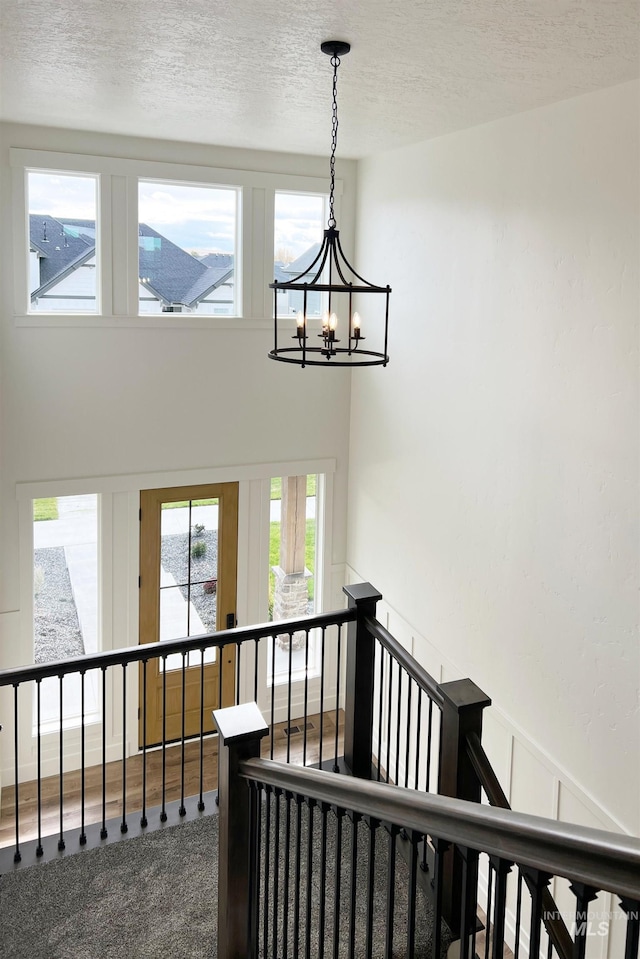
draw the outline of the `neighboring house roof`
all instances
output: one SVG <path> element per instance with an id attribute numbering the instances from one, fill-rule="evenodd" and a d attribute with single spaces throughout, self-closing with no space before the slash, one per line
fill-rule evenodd
<path id="1" fill-rule="evenodd" d="M 201 259 L 194 257 L 146 224 L 139 224 L 139 282 L 166 305 L 177 304 L 191 307 L 233 276 L 233 254 L 209 254 Z M 45 293 L 95 254 L 95 220 L 61 219 L 46 215 L 30 214 L 30 247 L 40 255 L 40 286 L 30 294 L 33 299 Z"/>
<path id="2" fill-rule="evenodd" d="M 185 292 L 183 302 L 188 306 L 192 306 L 201 300 L 206 298 L 212 291 L 230 279 L 233 275 L 234 271 L 232 266 L 230 267 L 209 267 L 195 282 L 189 290 Z"/>
<path id="3" fill-rule="evenodd" d="M 234 264 L 234 255 L 225 253 L 210 253 L 198 258 L 206 267 L 233 268 Z"/>
<path id="4" fill-rule="evenodd" d="M 30 294 L 34 298 L 43 294 L 93 256 L 95 252 L 95 240 L 86 230 L 92 231 L 96 228 L 93 221 L 84 220 L 62 221 L 48 215 L 33 215 L 29 216 L 30 224 L 30 246 L 40 254 L 40 286 Z"/>
<path id="5" fill-rule="evenodd" d="M 139 224 L 139 269 L 140 283 L 155 297 L 167 305 L 177 304 L 192 308 L 218 287 L 232 280 L 234 272 L 234 255 L 224 253 L 212 253 L 199 258 L 188 253 L 148 225 Z M 32 300 L 44 294 L 95 254 L 95 220 L 58 218 L 42 214 L 30 214 L 30 247 L 40 255 L 40 286 L 31 293 Z M 287 266 L 277 262 L 274 266 L 274 278 L 280 282 L 286 282 L 307 270 L 318 254 L 321 243 L 316 243 Z"/>
<path id="6" fill-rule="evenodd" d="M 314 244 L 293 261 L 282 268 L 286 275 L 285 280 L 291 280 L 293 276 L 303 275 L 310 267 L 318 255 L 321 246 L 320 242 Z"/>

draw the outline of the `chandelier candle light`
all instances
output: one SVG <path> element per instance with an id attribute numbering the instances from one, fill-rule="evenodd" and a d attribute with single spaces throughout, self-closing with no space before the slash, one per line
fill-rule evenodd
<path id="1" fill-rule="evenodd" d="M 389 299 L 391 288 L 371 284 L 360 276 L 347 260 L 341 246 L 334 211 L 335 173 L 335 159 L 338 125 L 337 102 L 337 72 L 341 57 L 350 52 L 350 44 L 335 40 L 321 43 L 321 51 L 330 57 L 333 70 L 333 102 L 330 174 L 329 217 L 320 250 L 312 263 L 300 274 L 285 282 L 276 280 L 268 286 L 274 290 L 274 347 L 268 354 L 271 359 L 303 366 L 342 366 L 346 367 L 387 365 L 389 358 L 387 351 Z M 384 318 L 380 317 L 380 350 L 361 347 L 365 340 L 360 314 L 354 310 L 354 297 L 361 294 L 377 294 L 385 300 L 376 298 L 375 303 L 384 304 Z M 290 314 L 279 312 L 279 295 L 289 302 L 287 298 L 292 291 L 302 292 L 302 309 L 297 312 L 295 331 L 291 338 L 295 345 L 278 346 L 279 319 L 284 326 L 290 324 Z M 325 294 L 327 307 L 323 314 L 317 345 L 311 333 L 307 308 L 309 293 Z M 373 320 L 365 313 L 370 330 Z M 341 310 L 346 306 L 346 316 Z"/>

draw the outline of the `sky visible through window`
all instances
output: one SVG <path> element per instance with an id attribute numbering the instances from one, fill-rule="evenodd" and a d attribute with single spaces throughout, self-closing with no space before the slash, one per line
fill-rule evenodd
<path id="1" fill-rule="evenodd" d="M 150 224 L 174 243 L 191 253 L 201 256 L 211 252 L 232 253 L 235 245 L 235 190 L 155 181 L 140 181 L 139 190 L 139 221 Z M 30 171 L 29 176 L 29 212 L 64 218 L 95 219 L 96 201 L 96 178 L 88 176 Z M 322 237 L 325 197 L 308 194 L 276 193 L 274 236 L 276 259 L 294 260 Z"/>

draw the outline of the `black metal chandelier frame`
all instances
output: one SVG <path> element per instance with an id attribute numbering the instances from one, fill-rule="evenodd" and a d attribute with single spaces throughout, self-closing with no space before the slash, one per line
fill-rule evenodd
<path id="1" fill-rule="evenodd" d="M 341 57 L 350 51 L 350 45 L 343 41 L 326 41 L 321 46 L 322 52 L 330 56 L 333 69 L 333 98 L 332 143 L 330 166 L 329 218 L 320 249 L 314 260 L 304 271 L 285 282 L 275 281 L 269 285 L 274 291 L 274 347 L 268 354 L 271 359 L 303 366 L 343 366 L 347 367 L 387 365 L 389 298 L 391 291 L 390 286 L 378 286 L 367 281 L 352 267 L 342 250 L 334 212 L 335 174 L 335 157 L 338 127 L 337 104 L 337 71 Z M 380 351 L 361 347 L 366 338 L 362 333 L 359 316 L 354 310 L 353 296 L 360 294 L 378 294 L 385 297 L 384 314 L 384 348 Z M 296 331 L 292 337 L 295 345 L 279 346 L 278 324 L 283 318 L 278 315 L 279 294 L 290 291 L 302 291 L 303 307 L 296 317 Z M 308 327 L 307 306 L 309 293 L 328 293 L 328 308 L 323 317 L 321 331 L 317 335 L 321 342 L 317 345 L 311 345 Z M 337 316 L 332 310 L 332 298 L 339 295 L 348 297 L 348 326 L 346 342 L 341 343 L 337 336 Z"/>

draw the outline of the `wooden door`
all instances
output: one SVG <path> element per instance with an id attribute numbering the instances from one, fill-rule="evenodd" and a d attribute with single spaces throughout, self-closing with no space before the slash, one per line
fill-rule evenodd
<path id="1" fill-rule="evenodd" d="M 140 495 L 140 577 L 139 640 L 141 644 L 181 638 L 224 629 L 235 623 L 237 558 L 238 483 L 225 483 L 202 486 L 143 490 Z M 184 683 L 185 737 L 199 735 L 201 728 L 201 681 L 204 685 L 203 730 L 213 731 L 211 709 L 233 704 L 234 695 L 235 647 L 230 646 L 223 651 L 222 682 L 218 650 L 207 650 L 203 667 L 199 650 L 185 658 Z M 149 660 L 146 669 L 146 746 L 163 742 L 163 700 L 166 704 L 164 742 L 175 740 L 182 737 L 183 655 L 178 653 L 167 657 L 165 676 L 162 658 Z M 141 663 L 139 741 L 143 744 L 144 672 Z"/>

